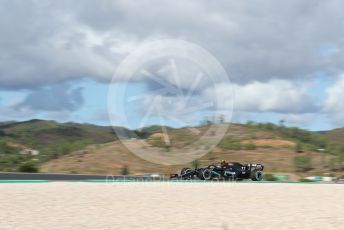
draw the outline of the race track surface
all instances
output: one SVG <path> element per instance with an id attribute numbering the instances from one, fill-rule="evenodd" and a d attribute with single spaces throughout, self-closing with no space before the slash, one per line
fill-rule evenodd
<path id="1" fill-rule="evenodd" d="M 96 175 L 74 174 L 60 174 L 38 173 L 4 173 L 0 172 L 0 182 L 6 180 L 6 181 L 11 180 L 26 180 L 31 181 L 38 180 L 59 181 L 65 181 L 86 180 L 121 180 L 119 179 L 128 180 L 152 180 L 152 178 L 150 177 L 136 176 L 123 176 L 107 175 L 109 176 L 103 175 Z"/>

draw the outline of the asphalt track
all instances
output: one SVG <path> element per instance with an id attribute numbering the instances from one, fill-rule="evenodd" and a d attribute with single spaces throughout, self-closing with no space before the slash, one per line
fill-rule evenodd
<path id="1" fill-rule="evenodd" d="M 79 181 L 88 180 L 106 180 L 110 181 L 115 180 L 159 180 L 159 178 L 146 177 L 142 176 L 125 176 L 107 175 L 109 176 L 103 175 L 97 175 L 75 174 L 64 174 L 42 173 L 22 173 L 0 172 L 0 181 L 14 180 L 18 180 L 25 181 L 23 180 L 34 181 L 76 181 L 81 180 Z"/>
<path id="2" fill-rule="evenodd" d="M 137 176 L 131 176 L 109 175 L 99 175 L 77 174 L 66 174 L 44 173 L 28 173 L 6 172 L 0 172 L 0 183 L 31 183 L 61 181 L 86 182 L 105 182 L 109 183 L 114 182 L 155 182 L 159 181 L 172 182 L 189 182 L 200 183 L 198 182 L 207 183 L 212 183 L 215 181 L 193 180 L 188 180 L 172 179 L 161 177 Z M 299 184 L 344 184 L 344 180 L 337 181 L 336 183 L 332 182 L 304 182 L 282 181 L 273 181 L 275 182 L 267 181 L 258 181 L 245 180 L 238 183 L 266 183 Z M 225 183 L 237 183 L 237 181 L 231 181 Z M 218 180 L 214 182 L 219 182 Z"/>

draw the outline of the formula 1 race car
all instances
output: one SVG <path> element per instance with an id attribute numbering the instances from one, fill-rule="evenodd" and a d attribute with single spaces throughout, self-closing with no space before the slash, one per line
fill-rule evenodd
<path id="1" fill-rule="evenodd" d="M 237 162 L 230 162 L 222 161 L 221 164 L 216 164 L 210 165 L 205 168 L 198 168 L 194 169 L 188 168 L 182 168 L 180 175 L 176 174 L 171 174 L 171 179 L 175 179 L 190 180 L 194 179 L 207 180 L 237 180 L 250 179 L 254 181 L 261 181 L 263 178 L 263 174 L 262 172 L 265 167 L 261 164 L 247 164 L 243 165 Z"/>
<path id="2" fill-rule="evenodd" d="M 219 165 L 211 165 L 204 169 L 200 170 L 199 175 L 199 179 L 204 180 L 224 179 L 225 180 L 237 180 L 250 179 L 254 181 L 261 181 L 263 178 L 263 174 L 262 172 L 264 168 L 264 166 L 260 164 L 247 164 L 243 165 L 237 162 L 228 162 L 230 163 L 225 162 L 227 163 L 222 163 Z"/>

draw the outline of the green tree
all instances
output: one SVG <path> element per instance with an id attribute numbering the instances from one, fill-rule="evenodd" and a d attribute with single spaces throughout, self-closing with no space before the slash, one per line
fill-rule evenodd
<path id="1" fill-rule="evenodd" d="M 28 162 L 26 162 L 20 165 L 19 170 L 21 172 L 25 172 L 34 173 L 38 172 L 38 168 L 36 164 L 34 162 L 30 161 Z"/>
<path id="2" fill-rule="evenodd" d="M 246 123 L 246 125 L 250 126 L 254 126 L 255 124 L 255 122 L 250 120 L 249 119 Z"/>
<path id="3" fill-rule="evenodd" d="M 71 144 L 67 143 L 65 143 L 61 145 L 60 151 L 62 155 L 66 155 L 72 152 L 73 149 Z"/>
<path id="4" fill-rule="evenodd" d="M 330 159 L 327 166 L 328 166 L 329 169 L 333 171 L 338 171 L 340 168 L 340 162 L 338 158 L 339 157 L 335 157 L 335 158 Z"/>

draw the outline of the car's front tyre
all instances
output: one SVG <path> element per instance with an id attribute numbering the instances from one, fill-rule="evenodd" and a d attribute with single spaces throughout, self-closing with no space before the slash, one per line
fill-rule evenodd
<path id="1" fill-rule="evenodd" d="M 188 168 L 183 168 L 181 171 L 181 178 L 185 180 L 190 179 L 192 173 L 192 169 Z"/>

